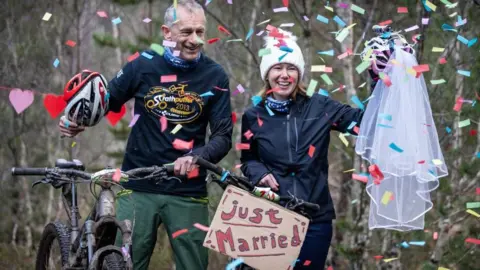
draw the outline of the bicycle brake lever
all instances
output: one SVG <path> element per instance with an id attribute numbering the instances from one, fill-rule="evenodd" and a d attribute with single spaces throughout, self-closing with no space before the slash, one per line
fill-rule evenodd
<path id="1" fill-rule="evenodd" d="M 47 178 L 43 178 L 42 180 L 38 180 L 36 181 L 32 184 L 32 188 L 34 188 L 36 185 L 41 184 L 47 184 L 51 183 L 51 180 Z"/>

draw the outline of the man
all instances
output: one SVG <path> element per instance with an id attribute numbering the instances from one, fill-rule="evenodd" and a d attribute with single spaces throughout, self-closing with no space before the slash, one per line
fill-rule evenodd
<path id="1" fill-rule="evenodd" d="M 135 99 L 134 113 L 139 117 L 132 129 L 127 145 L 122 170 L 158 165 L 175 162 L 175 175 L 190 175 L 183 182 L 167 181 L 156 185 L 147 181 L 133 181 L 123 184 L 125 188 L 132 190 L 133 203 L 128 196 L 119 197 L 117 215 L 119 219 L 133 219 L 133 207 L 136 206 L 133 239 L 133 261 L 135 269 L 147 269 L 156 241 L 157 230 L 161 222 L 165 225 L 175 256 L 177 270 L 207 269 L 208 251 L 202 245 L 205 233 L 193 228 L 193 223 L 208 224 L 207 194 L 205 178 L 207 173 L 202 168 L 197 176 L 192 176 L 195 167 L 192 163 L 193 155 L 198 155 L 214 163 L 218 162 L 227 154 L 231 147 L 232 126 L 230 98 L 228 77 L 222 67 L 204 55 L 201 50 L 205 38 L 206 20 L 202 7 L 193 0 L 178 0 L 176 11 L 172 5 L 166 11 L 164 24 L 162 28 L 165 39 L 176 43 L 176 47 L 172 49 L 166 47 L 163 55 L 147 50 L 141 56 L 125 65 L 108 85 L 109 95 L 109 110 L 118 112 L 123 104 L 131 98 Z M 63 118 L 59 125 L 63 134 L 72 138 L 84 128 L 67 121 Z M 205 145 L 206 129 L 209 122 L 211 133 L 209 142 Z M 172 233 L 186 228 L 190 231 L 172 238 Z M 176 81 L 170 83 L 163 76 L 176 75 Z M 193 144 L 192 152 L 188 150 Z"/>

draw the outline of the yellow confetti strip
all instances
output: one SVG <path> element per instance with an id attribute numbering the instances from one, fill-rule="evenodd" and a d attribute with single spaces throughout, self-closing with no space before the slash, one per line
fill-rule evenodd
<path id="1" fill-rule="evenodd" d="M 325 6 L 326 9 L 332 12 L 334 12 L 333 8 L 329 6 Z"/>
<path id="2" fill-rule="evenodd" d="M 182 127 L 182 125 L 181 124 L 177 124 L 173 130 L 171 132 L 172 134 L 176 134 Z"/>
<path id="3" fill-rule="evenodd" d="M 459 13 L 455 12 L 453 13 L 447 16 L 451 17 L 454 17 Z"/>
<path id="4" fill-rule="evenodd" d="M 407 73 L 408 73 L 414 76 L 416 76 L 416 71 L 415 70 L 411 68 L 408 68 L 406 69 Z"/>
<path id="5" fill-rule="evenodd" d="M 350 29 L 356 25 L 356 23 L 355 23 L 353 24 L 352 24 L 345 28 L 346 29 Z"/>
<path id="6" fill-rule="evenodd" d="M 349 170 L 343 171 L 343 173 L 352 172 L 356 170 L 354 168 Z"/>
<path id="7" fill-rule="evenodd" d="M 427 0 L 426 0 L 425 5 L 427 6 L 434 11 L 436 11 L 436 7 L 437 9 L 436 5 L 435 5 L 429 1 Z"/>
<path id="8" fill-rule="evenodd" d="M 433 164 L 437 166 L 441 165 L 444 163 L 442 161 L 438 159 L 434 159 L 433 161 L 432 159 Z"/>
<path id="9" fill-rule="evenodd" d="M 42 20 L 47 21 L 51 18 L 52 14 L 48 12 L 46 12 L 43 17 Z"/>
<path id="10" fill-rule="evenodd" d="M 386 263 L 393 261 L 393 260 L 397 260 L 399 258 L 397 257 L 395 258 L 384 259 L 384 262 L 388 262 Z"/>
<path id="11" fill-rule="evenodd" d="M 392 192 L 388 191 L 386 191 L 383 195 L 381 200 L 382 204 L 387 205 L 389 203 L 390 199 L 393 194 Z"/>
<path id="12" fill-rule="evenodd" d="M 437 270 L 451 270 L 448 268 L 440 267 L 439 266 Z"/>
<path id="13" fill-rule="evenodd" d="M 73 141 L 71 147 L 73 148 L 76 144 L 75 140 L 74 143 Z"/>
<path id="14" fill-rule="evenodd" d="M 470 209 L 469 208 L 466 212 L 475 216 L 476 217 L 480 218 L 480 214 Z"/>
<path id="15" fill-rule="evenodd" d="M 434 47 L 432 48 L 432 52 L 443 52 L 445 49 L 446 48 Z"/>
<path id="16" fill-rule="evenodd" d="M 325 72 L 325 65 L 312 65 L 311 70 L 311 72 Z"/>
<path id="17" fill-rule="evenodd" d="M 339 137 L 343 143 L 344 143 L 347 148 L 349 144 L 349 143 L 347 139 L 346 139 L 344 134 L 340 133 L 339 136 Z"/>

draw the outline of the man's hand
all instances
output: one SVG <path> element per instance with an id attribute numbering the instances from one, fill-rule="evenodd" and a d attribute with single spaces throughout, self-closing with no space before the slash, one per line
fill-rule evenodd
<path id="1" fill-rule="evenodd" d="M 274 191 L 278 191 L 279 184 L 278 183 L 275 178 L 272 174 L 268 174 L 260 180 L 259 185 L 266 186 L 267 186 L 271 187 Z"/>
<path id="2" fill-rule="evenodd" d="M 179 175 L 181 176 L 185 175 L 189 173 L 195 168 L 197 167 L 197 165 L 193 163 L 193 156 L 184 156 L 186 157 L 181 157 L 177 159 L 174 163 L 174 171 L 175 175 Z"/>
<path id="3" fill-rule="evenodd" d="M 85 127 L 80 127 L 75 123 L 68 121 L 65 116 L 62 116 L 58 125 L 60 131 L 63 135 L 71 138 L 76 136 L 79 133 L 85 130 Z"/>

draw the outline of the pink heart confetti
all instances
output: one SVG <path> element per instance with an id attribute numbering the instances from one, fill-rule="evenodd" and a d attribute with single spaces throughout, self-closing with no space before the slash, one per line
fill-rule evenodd
<path id="1" fill-rule="evenodd" d="M 9 95 L 9 99 L 14 108 L 18 115 L 19 114 L 21 113 L 32 104 L 34 100 L 34 95 L 32 91 L 28 90 L 22 91 L 21 89 L 15 88 L 10 91 Z"/>

